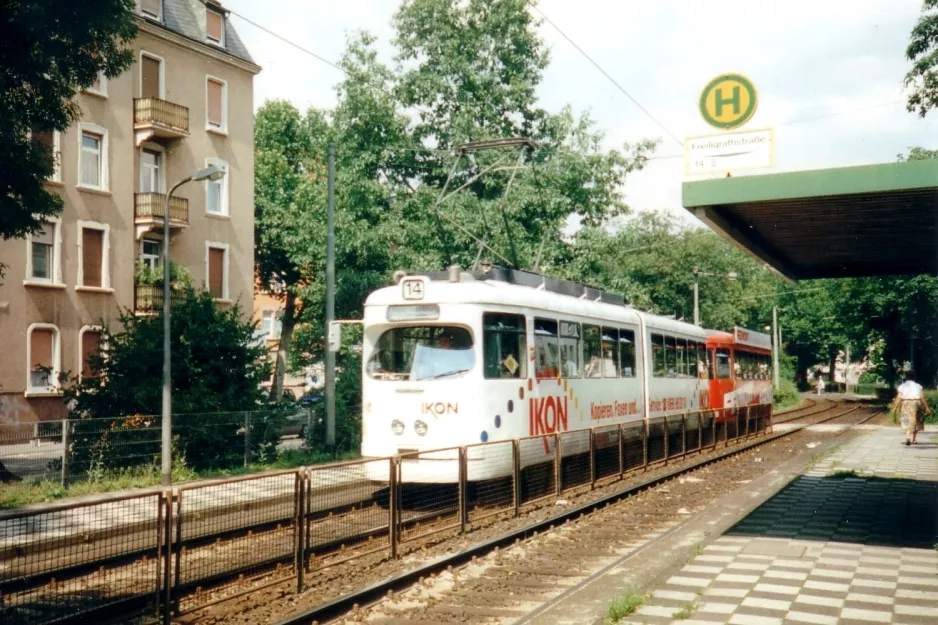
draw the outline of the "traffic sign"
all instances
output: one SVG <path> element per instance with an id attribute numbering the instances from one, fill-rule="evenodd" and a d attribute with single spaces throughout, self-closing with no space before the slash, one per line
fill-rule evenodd
<path id="1" fill-rule="evenodd" d="M 710 81 L 700 95 L 699 107 L 703 119 L 711 126 L 722 129 L 731 129 L 740 127 L 749 121 L 756 111 L 758 100 L 755 88 L 747 78 L 739 74 L 730 73 L 719 76 Z"/>
<path id="2" fill-rule="evenodd" d="M 723 173 L 743 169 L 774 167 L 774 131 L 770 128 L 764 129 L 726 133 L 708 136 L 693 137 L 685 139 L 685 175 L 690 176 L 719 172 Z"/>

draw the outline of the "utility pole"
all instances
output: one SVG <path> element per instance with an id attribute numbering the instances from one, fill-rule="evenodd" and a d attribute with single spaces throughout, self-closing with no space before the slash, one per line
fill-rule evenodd
<path id="1" fill-rule="evenodd" d="M 334 226 L 335 153 L 334 144 L 330 144 L 328 158 L 327 235 L 326 284 L 326 310 L 324 327 L 327 332 L 335 317 L 335 241 Z M 330 448 L 335 445 L 336 430 L 335 379 L 336 356 L 332 350 L 326 349 L 325 357 L 326 407 L 326 443 Z"/>
<path id="2" fill-rule="evenodd" d="M 777 317 L 777 307 L 773 307 L 773 341 L 774 345 L 773 354 L 773 382 L 775 390 L 780 388 L 779 359 L 779 352 L 781 348 L 780 341 L 780 337 L 781 335 Z"/>
<path id="3" fill-rule="evenodd" d="M 694 325 L 700 326 L 699 311 L 699 290 L 698 286 L 697 273 L 695 268 L 694 273 L 693 301 L 693 305 L 694 309 L 693 311 Z"/>

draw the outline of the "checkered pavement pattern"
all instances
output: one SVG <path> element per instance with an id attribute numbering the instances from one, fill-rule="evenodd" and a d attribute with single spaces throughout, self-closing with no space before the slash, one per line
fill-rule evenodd
<path id="1" fill-rule="evenodd" d="M 823 625 L 868 625 L 874 622 L 900 625 L 938 624 L 938 456 L 938 430 L 931 429 L 919 435 L 919 447 L 900 446 L 903 434 L 893 427 L 869 432 L 844 445 L 711 544 L 652 593 L 643 605 L 619 623 L 696 625 L 722 623 L 737 625 L 776 625 L 800 623 Z"/>

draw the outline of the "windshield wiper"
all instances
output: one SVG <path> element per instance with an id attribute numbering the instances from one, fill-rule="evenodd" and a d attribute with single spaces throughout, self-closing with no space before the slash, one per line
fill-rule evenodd
<path id="1" fill-rule="evenodd" d="M 435 375 L 428 378 L 422 378 L 425 380 L 432 380 L 453 375 L 465 373 L 471 370 L 467 368 L 453 371 L 446 372 Z"/>

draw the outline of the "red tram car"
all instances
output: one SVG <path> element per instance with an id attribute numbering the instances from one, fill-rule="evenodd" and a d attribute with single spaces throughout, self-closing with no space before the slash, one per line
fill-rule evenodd
<path id="1" fill-rule="evenodd" d="M 736 327 L 733 333 L 715 331 L 707 337 L 709 380 L 709 408 L 719 410 L 718 417 L 723 418 L 727 413 L 726 409 L 759 404 L 771 404 L 773 399 L 772 376 L 772 345 L 770 335 Z"/>

